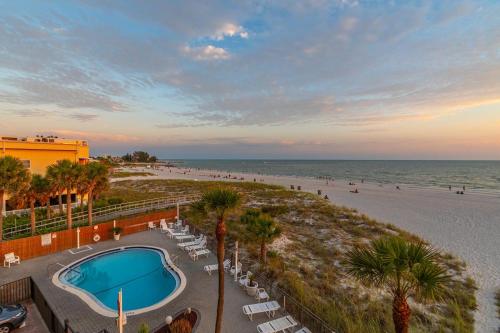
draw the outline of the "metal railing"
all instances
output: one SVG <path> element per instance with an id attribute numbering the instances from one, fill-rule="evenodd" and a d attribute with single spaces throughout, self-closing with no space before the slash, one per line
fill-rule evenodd
<path id="1" fill-rule="evenodd" d="M 189 195 L 183 194 L 175 194 L 168 197 L 121 203 L 100 208 L 94 209 L 92 213 L 93 223 L 98 223 L 121 217 L 162 209 L 173 207 L 178 204 L 181 205 L 189 204 L 197 200 L 201 197 L 198 193 Z M 67 217 L 64 215 L 48 219 L 36 221 L 36 229 L 38 233 L 42 232 L 47 232 L 66 229 L 67 221 Z M 27 236 L 31 234 L 31 225 L 28 223 L 3 228 L 3 238 L 7 240 L 19 237 L 25 235 Z M 83 211 L 72 214 L 73 227 L 83 226 L 88 225 L 88 211 Z"/>

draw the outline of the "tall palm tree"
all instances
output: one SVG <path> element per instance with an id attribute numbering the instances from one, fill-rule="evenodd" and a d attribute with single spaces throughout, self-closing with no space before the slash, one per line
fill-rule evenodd
<path id="1" fill-rule="evenodd" d="M 27 170 L 19 159 L 9 156 L 5 156 L 7 157 L 0 158 L 0 243 L 3 238 L 3 207 L 4 197 L 6 193 L 13 194 L 17 193 L 23 189 L 28 182 L 29 178 L 29 174 Z"/>
<path id="2" fill-rule="evenodd" d="M 63 181 L 63 175 L 60 163 L 56 163 L 47 167 L 47 171 L 46 175 L 49 180 L 54 192 L 57 194 L 58 198 L 59 214 L 63 215 L 63 210 L 62 195 L 65 189 L 65 185 Z"/>
<path id="3" fill-rule="evenodd" d="M 249 209 L 242 215 L 240 219 L 242 223 L 246 224 L 247 231 L 249 232 L 251 238 L 256 240 L 260 242 L 260 257 L 261 263 L 265 265 L 267 262 L 267 244 L 273 241 L 273 240 L 281 235 L 281 230 L 274 220 L 268 215 L 262 213 L 258 210 L 253 209 Z"/>
<path id="4" fill-rule="evenodd" d="M 36 231 L 36 219 L 35 204 L 37 200 L 44 206 L 50 197 L 50 188 L 48 180 L 42 176 L 38 174 L 33 174 L 28 186 L 26 188 L 22 193 L 23 199 L 29 203 L 30 213 L 31 229 L 33 236 Z"/>
<path id="5" fill-rule="evenodd" d="M 92 218 L 93 200 L 95 195 L 97 195 L 108 187 L 109 183 L 109 168 L 105 164 L 98 162 L 91 162 L 85 167 L 86 173 L 87 184 L 88 202 L 88 217 L 89 225 L 92 225 Z"/>
<path id="6" fill-rule="evenodd" d="M 238 206 L 240 202 L 240 198 L 239 194 L 231 190 L 222 188 L 218 188 L 210 191 L 203 195 L 202 200 L 205 204 L 207 209 L 215 213 L 217 220 L 215 232 L 217 243 L 218 275 L 218 300 L 215 333 L 221 333 L 224 299 L 224 268 L 223 264 L 225 253 L 224 242 L 225 236 L 227 232 L 225 222 L 225 218 L 227 213 Z"/>
<path id="7" fill-rule="evenodd" d="M 393 320 L 396 333 L 408 333 L 411 311 L 407 301 L 410 296 L 419 299 L 437 299 L 444 290 L 449 278 L 445 270 L 436 263 L 438 252 L 422 243 L 411 243 L 398 237 L 389 237 L 372 241 L 370 247 L 354 249 L 347 253 L 347 263 L 348 273 L 357 279 L 379 287 L 385 286 L 393 297 L 392 308 Z"/>
<path id="8" fill-rule="evenodd" d="M 87 172 L 87 165 L 78 165 L 78 166 L 75 171 L 76 181 L 76 190 L 77 198 L 79 195 L 80 199 L 80 209 L 83 213 L 84 203 L 84 198 L 87 193 L 88 195 L 89 187 L 89 182 Z"/>
<path id="9" fill-rule="evenodd" d="M 37 193 L 38 193 L 37 198 L 41 206 L 46 206 L 47 214 L 47 218 L 50 219 L 51 217 L 50 199 L 52 195 L 53 191 L 51 184 L 48 178 L 40 176 L 37 185 L 38 190 Z M 39 175 L 34 175 L 37 176 Z"/>
<path id="10" fill-rule="evenodd" d="M 72 228 L 72 212 L 71 193 L 73 189 L 75 189 L 78 177 L 79 164 L 72 162 L 69 160 L 61 160 L 56 163 L 56 167 L 61 176 L 61 180 L 65 190 L 66 190 L 66 204 L 67 224 L 67 228 L 70 229 Z"/>

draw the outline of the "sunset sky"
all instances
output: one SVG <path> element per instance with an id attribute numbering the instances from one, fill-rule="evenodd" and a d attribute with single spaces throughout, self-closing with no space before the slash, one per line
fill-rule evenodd
<path id="1" fill-rule="evenodd" d="M 275 158 L 376 159 L 500 159 L 500 1 L 370 1 L 328 0 L 154 1 L 19 1 L 0 1 L 0 135 L 30 136 L 42 134 L 90 140 L 92 154 L 121 153 L 143 148 L 163 158 Z"/>

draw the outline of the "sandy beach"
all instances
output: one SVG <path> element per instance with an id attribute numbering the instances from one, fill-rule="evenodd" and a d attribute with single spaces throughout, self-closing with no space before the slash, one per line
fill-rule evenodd
<path id="1" fill-rule="evenodd" d="M 475 314 L 477 332 L 497 332 L 500 322 L 497 317 L 494 296 L 495 289 L 500 286 L 500 196 L 464 193 L 462 196 L 446 190 L 412 188 L 401 186 L 399 190 L 394 186 L 368 183 L 357 183 L 353 186 L 342 180 L 329 181 L 311 178 L 306 178 L 235 173 L 230 174 L 238 179 L 214 178 L 218 174 L 224 176 L 228 173 L 218 171 L 175 168 L 156 170 L 146 169 L 157 176 L 141 177 L 131 177 L 126 179 L 180 179 L 238 181 L 242 178 L 246 181 L 255 181 L 270 184 L 282 185 L 288 188 L 292 185 L 301 186 L 303 191 L 315 193 L 319 190 L 335 204 L 354 208 L 363 213 L 382 222 L 390 223 L 420 236 L 430 242 L 435 247 L 449 252 L 463 259 L 467 264 L 469 274 L 476 280 L 479 288 L 477 298 L 479 307 Z M 360 193 L 351 193 L 356 187 Z"/>

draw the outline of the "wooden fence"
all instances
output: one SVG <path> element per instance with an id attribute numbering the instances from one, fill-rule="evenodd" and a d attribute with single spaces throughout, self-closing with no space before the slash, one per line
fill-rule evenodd
<path id="1" fill-rule="evenodd" d="M 36 257 L 50 254 L 77 247 L 77 228 L 70 230 L 64 230 L 51 233 L 44 235 L 39 235 L 13 240 L 0 242 L 0 257 L 2 260 L 5 253 L 13 252 L 23 260 Z M 149 221 L 157 221 L 162 218 L 169 219 L 175 218 L 176 214 L 176 208 L 170 210 L 150 213 L 116 220 L 116 225 L 122 228 L 122 236 L 147 230 L 147 225 Z M 89 226 L 80 227 L 80 246 L 88 244 L 94 243 L 94 236 L 99 235 L 101 241 L 113 238 L 112 230 L 113 226 L 113 221 L 112 221 Z"/>

